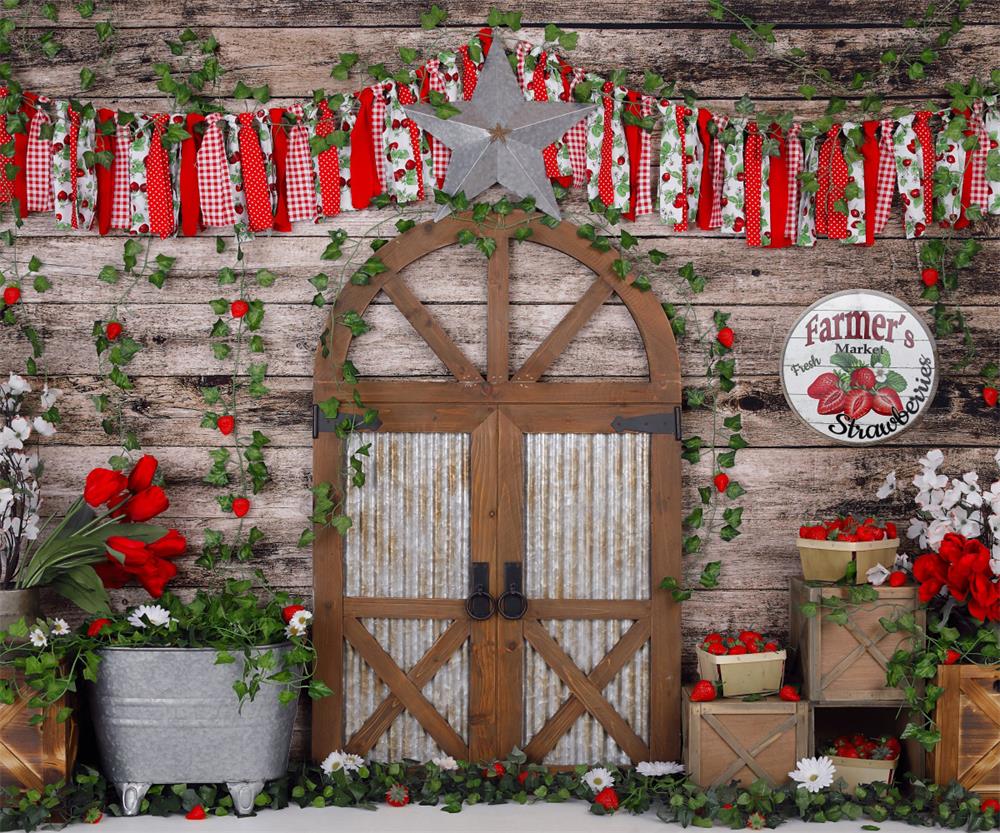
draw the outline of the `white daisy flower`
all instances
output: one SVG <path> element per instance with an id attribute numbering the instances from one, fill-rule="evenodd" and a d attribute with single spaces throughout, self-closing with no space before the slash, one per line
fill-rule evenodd
<path id="1" fill-rule="evenodd" d="M 285 629 L 285 634 L 287 638 L 302 637 L 306 635 L 307 631 L 306 627 L 297 623 L 293 620 L 288 623 Z"/>
<path id="2" fill-rule="evenodd" d="M 322 771 L 329 777 L 335 772 L 341 771 L 346 769 L 345 760 L 345 753 L 338 750 L 330 753 L 322 762 L 321 767 Z"/>
<path id="3" fill-rule="evenodd" d="M 51 631 L 52 635 L 61 636 L 66 635 L 70 633 L 70 628 L 65 619 L 57 618 L 53 620 Z"/>
<path id="4" fill-rule="evenodd" d="M 308 623 L 312 620 L 313 614 L 309 611 L 304 609 L 294 613 L 290 619 L 290 624 L 294 624 L 304 630 L 308 627 Z"/>
<path id="5" fill-rule="evenodd" d="M 888 569 L 880 563 L 878 563 L 867 571 L 867 581 L 874 586 L 882 586 L 890 574 Z"/>
<path id="6" fill-rule="evenodd" d="M 896 473 L 894 469 L 886 476 L 885 480 L 876 493 L 876 495 L 879 500 L 883 500 L 896 491 L 897 483 Z"/>
<path id="7" fill-rule="evenodd" d="M 139 605 L 129 616 L 127 620 L 133 627 L 143 629 L 150 625 L 155 627 L 169 625 L 172 619 L 168 611 L 164 608 L 158 605 Z"/>
<path id="8" fill-rule="evenodd" d="M 589 770 L 583 777 L 583 780 L 595 795 L 606 788 L 614 785 L 614 776 L 605 768 L 600 767 Z"/>
<path id="9" fill-rule="evenodd" d="M 29 633 L 29 638 L 32 645 L 37 648 L 43 648 L 47 646 L 48 640 L 46 635 L 43 630 L 39 628 L 35 628 Z"/>
<path id="10" fill-rule="evenodd" d="M 796 769 L 788 773 L 790 778 L 799 783 L 799 788 L 815 793 L 832 785 L 836 772 L 836 768 L 830 758 L 826 756 L 812 758 L 804 758 L 798 761 Z"/>
<path id="11" fill-rule="evenodd" d="M 343 753 L 342 757 L 344 769 L 349 772 L 357 772 L 361 767 L 365 765 L 365 761 L 363 757 L 352 753 Z"/>
<path id="12" fill-rule="evenodd" d="M 432 759 L 433 764 L 443 771 L 455 771 L 458 767 L 458 762 L 451 756 L 445 756 L 443 757 L 437 757 Z"/>
<path id="13" fill-rule="evenodd" d="M 684 765 L 674 762 L 654 762 L 642 761 L 637 765 L 636 769 L 638 773 L 647 777 L 659 777 L 684 773 L 685 769 Z"/>

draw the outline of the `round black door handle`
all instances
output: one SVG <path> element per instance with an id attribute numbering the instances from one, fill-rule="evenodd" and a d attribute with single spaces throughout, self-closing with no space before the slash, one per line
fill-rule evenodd
<path id="1" fill-rule="evenodd" d="M 466 600 L 465 605 L 468 615 L 471 619 L 479 621 L 486 620 L 492 617 L 496 609 L 496 603 L 491 594 L 481 587 L 477 587 Z"/>
<path id="2" fill-rule="evenodd" d="M 497 601 L 497 610 L 505 619 L 512 620 L 517 620 L 522 618 L 525 614 L 528 608 L 528 601 L 522 592 L 512 586 L 500 596 Z"/>

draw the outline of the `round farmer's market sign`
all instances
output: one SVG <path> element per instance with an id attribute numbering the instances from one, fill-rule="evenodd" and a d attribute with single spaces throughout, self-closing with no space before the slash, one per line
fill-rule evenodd
<path id="1" fill-rule="evenodd" d="M 932 334 L 915 311 L 892 296 L 869 290 L 851 290 L 828 295 L 815 303 L 798 319 L 784 345 L 781 374 L 784 394 L 793 411 L 813 429 L 829 439 L 849 445 L 865 445 L 880 442 L 900 433 L 920 420 L 933 399 L 938 379 L 936 350 Z"/>

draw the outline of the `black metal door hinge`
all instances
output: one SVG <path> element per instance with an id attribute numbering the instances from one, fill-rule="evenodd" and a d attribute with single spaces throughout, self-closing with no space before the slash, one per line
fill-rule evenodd
<path id="1" fill-rule="evenodd" d="M 320 433 L 337 432 L 338 430 L 375 431 L 381 427 L 382 423 L 378 417 L 369 422 L 365 422 L 363 415 L 355 414 L 341 414 L 335 419 L 331 419 L 325 416 L 318 405 L 313 405 L 312 434 L 314 440 Z"/>
<path id="2" fill-rule="evenodd" d="M 630 432 L 656 434 L 672 434 L 678 441 L 682 439 L 681 407 L 677 406 L 670 412 L 660 412 L 628 417 L 616 416 L 612 421 L 611 426 L 618 433 Z"/>

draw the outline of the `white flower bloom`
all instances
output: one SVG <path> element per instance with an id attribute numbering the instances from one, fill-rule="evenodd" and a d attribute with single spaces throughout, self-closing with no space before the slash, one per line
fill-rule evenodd
<path id="1" fill-rule="evenodd" d="M 302 637 L 306 635 L 307 631 L 306 627 L 299 624 L 297 624 L 294 620 L 289 622 L 285 629 L 285 633 L 286 637 L 291 638 Z"/>
<path id="2" fill-rule="evenodd" d="M 147 623 L 155 627 L 169 625 L 172 619 L 167 610 L 158 605 L 139 605 L 129 616 L 127 621 L 134 627 L 143 629 L 147 627 Z"/>
<path id="3" fill-rule="evenodd" d="M 55 435 L 55 427 L 51 423 L 39 416 L 36 416 L 32 423 L 34 430 L 39 434 L 45 437 L 49 437 Z"/>
<path id="4" fill-rule="evenodd" d="M 451 756 L 445 756 L 441 757 L 436 757 L 431 759 L 431 762 L 441 770 L 444 771 L 455 771 L 458 767 L 458 762 Z"/>
<path id="5" fill-rule="evenodd" d="M 637 765 L 636 770 L 639 774 L 648 777 L 657 777 L 670 775 L 681 774 L 685 771 L 684 765 L 674 762 L 665 762 L 659 761 L 655 762 L 643 761 Z"/>
<path id="6" fill-rule="evenodd" d="M 788 773 L 790 778 L 799 783 L 799 788 L 803 788 L 810 792 L 815 793 L 832 785 L 836 771 L 836 768 L 830 758 L 826 756 L 814 758 L 804 758 L 798 761 L 796 769 Z"/>
<path id="7" fill-rule="evenodd" d="M 57 400 L 61 397 L 62 393 L 61 389 L 50 389 L 46 383 L 41 394 L 41 405 L 44 410 L 47 410 L 53 406 Z"/>
<path id="8" fill-rule="evenodd" d="M 940 466 L 944 459 L 944 454 L 938 449 L 929 451 L 927 455 L 919 459 L 918 463 L 922 468 L 934 471 Z"/>
<path id="9" fill-rule="evenodd" d="M 294 624 L 304 631 L 308 627 L 308 623 L 312 620 L 313 614 L 307 610 L 300 610 L 293 614 L 290 620 L 290 624 Z"/>
<path id="10" fill-rule="evenodd" d="M 18 450 L 23 449 L 23 442 L 17 433 L 10 427 L 5 426 L 0 431 L 0 451 L 7 450 Z"/>
<path id="11" fill-rule="evenodd" d="M 880 563 L 878 563 L 867 571 L 867 581 L 874 586 L 881 586 L 887 579 L 890 571 Z"/>
<path id="12" fill-rule="evenodd" d="M 605 788 L 613 786 L 614 782 L 613 775 L 605 768 L 600 767 L 589 770 L 583 777 L 583 780 L 595 795 L 600 792 Z"/>
<path id="13" fill-rule="evenodd" d="M 35 628 L 29 633 L 29 638 L 32 645 L 37 648 L 43 648 L 49 643 L 45 632 L 39 628 Z"/>
<path id="14" fill-rule="evenodd" d="M 0 386 L 5 392 L 15 396 L 21 396 L 26 393 L 31 391 L 30 383 L 16 373 L 10 373 L 7 384 Z"/>
<path id="15" fill-rule="evenodd" d="M 912 568 L 912 561 L 909 556 L 904 553 L 899 552 L 896 556 L 894 564 L 894 570 L 909 572 Z"/>
<path id="16" fill-rule="evenodd" d="M 345 753 L 338 750 L 329 754 L 321 763 L 321 768 L 328 777 L 335 772 L 345 770 Z"/>
<path id="17" fill-rule="evenodd" d="M 352 753 L 343 753 L 342 757 L 344 769 L 349 772 L 357 772 L 361 767 L 365 765 L 365 761 L 363 757 Z"/>
<path id="18" fill-rule="evenodd" d="M 999 448 L 994 457 L 994 460 L 997 465 L 1000 466 L 1000 450 Z"/>
<path id="19" fill-rule="evenodd" d="M 22 441 L 29 439 L 31 432 L 31 425 L 25 417 L 18 415 L 11 420 L 9 426 Z"/>
<path id="20" fill-rule="evenodd" d="M 57 618 L 53 620 L 51 631 L 53 635 L 60 636 L 66 635 L 70 633 L 70 628 L 65 619 Z"/>
<path id="21" fill-rule="evenodd" d="M 894 469 L 886 476 L 885 480 L 876 493 L 877 498 L 880 500 L 884 500 L 896 491 L 897 483 L 896 473 Z"/>

